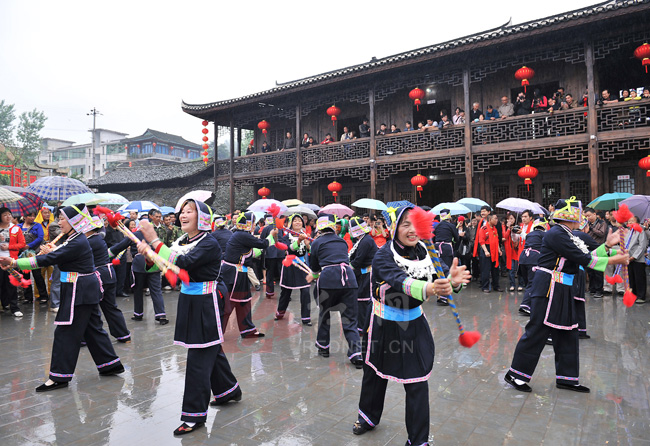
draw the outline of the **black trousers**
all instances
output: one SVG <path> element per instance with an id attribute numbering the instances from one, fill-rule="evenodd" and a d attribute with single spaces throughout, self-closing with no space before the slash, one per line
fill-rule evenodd
<path id="1" fill-rule="evenodd" d="M 647 281 L 645 267 L 646 269 L 645 263 L 633 261 L 629 263 L 628 268 L 630 286 L 637 299 L 646 300 L 646 295 Z"/>
<path id="2" fill-rule="evenodd" d="M 45 301 L 49 300 L 47 288 L 44 280 L 41 274 L 40 267 L 31 271 L 23 272 L 23 274 L 26 279 L 30 279 L 30 272 L 33 274 L 34 282 L 38 290 L 40 297 L 40 299 Z M 24 300 L 28 302 L 33 301 L 34 297 L 33 294 L 33 290 L 31 286 L 23 289 L 24 291 Z"/>
<path id="3" fill-rule="evenodd" d="M 578 322 L 578 332 L 587 333 L 586 322 L 586 317 L 585 302 L 576 298 L 575 305 L 576 311 L 576 315 Z"/>
<path id="4" fill-rule="evenodd" d="M 143 316 L 143 292 L 145 288 L 149 288 L 154 310 L 155 317 L 162 318 L 166 317 L 161 285 L 161 278 L 160 273 L 139 273 L 134 273 L 135 278 L 134 297 L 134 315 L 139 316 Z"/>
<path id="5" fill-rule="evenodd" d="M 10 275 L 7 271 L 0 269 L 0 297 L 1 303 L 3 308 L 9 307 L 11 312 L 14 313 L 21 310 L 20 309 L 17 303 L 17 288 L 10 283 Z"/>
<path id="6" fill-rule="evenodd" d="M 275 293 L 274 285 L 274 281 L 278 280 L 278 286 L 281 276 L 282 258 L 265 258 L 266 270 L 266 296 L 269 297 Z"/>
<path id="7" fill-rule="evenodd" d="M 406 410 L 405 416 L 408 439 L 407 444 L 416 445 L 428 444 L 430 424 L 429 395 L 428 383 L 424 381 L 404 385 L 406 396 Z M 389 381 L 378 376 L 370 366 L 364 363 L 364 372 L 360 397 L 358 421 L 374 427 L 379 424 L 383 410 L 386 390 Z"/>
<path id="8" fill-rule="evenodd" d="M 519 308 L 525 308 L 530 310 L 531 300 L 532 285 L 535 272 L 533 269 L 533 265 L 520 265 L 520 269 L 524 272 L 521 274 L 525 274 L 527 278 L 527 283 L 522 301 Z"/>
<path id="9" fill-rule="evenodd" d="M 604 273 L 600 271 L 593 270 L 589 268 L 586 270 L 589 281 L 589 292 L 593 294 L 598 294 L 602 295 L 603 293 L 604 277 Z"/>
<path id="10" fill-rule="evenodd" d="M 236 390 L 239 386 L 220 344 L 205 348 L 188 348 L 185 381 L 181 420 L 192 422 L 206 422 L 211 391 L 217 399 L 225 396 Z"/>
<path id="11" fill-rule="evenodd" d="M 124 257 L 121 260 L 119 265 L 114 266 L 116 277 L 116 294 L 126 293 L 130 289 L 125 289 L 125 281 L 127 273 L 127 263 Z M 129 272 L 130 275 L 130 269 Z"/>
<path id="12" fill-rule="evenodd" d="M 330 345 L 330 320 L 332 311 L 339 311 L 341 315 L 341 322 L 345 337 L 348 344 L 348 358 L 361 355 L 361 340 L 357 328 L 357 322 L 358 304 L 356 296 L 357 292 L 357 288 L 339 289 L 324 289 L 320 288 L 318 296 L 319 308 L 319 321 L 316 345 L 320 348 L 329 349 Z"/>
<path id="13" fill-rule="evenodd" d="M 548 301 L 547 297 L 532 297 L 531 302 L 531 317 L 516 347 L 510 370 L 508 374 L 518 379 L 529 382 L 534 372 L 549 335 L 551 335 L 555 354 L 556 376 L 556 383 L 572 385 L 579 383 L 579 343 L 578 330 L 563 330 L 551 328 L 543 323 Z"/>
<path id="14" fill-rule="evenodd" d="M 111 335 L 117 339 L 123 341 L 130 338 L 130 333 L 127 327 L 125 319 L 123 314 L 116 304 L 116 283 L 103 283 L 104 295 L 99 305 L 106 320 Z"/>
<path id="15" fill-rule="evenodd" d="M 240 335 L 245 335 L 250 332 L 255 332 L 256 328 L 252 320 L 252 310 L 250 301 L 244 302 L 234 302 L 230 300 L 230 296 L 226 296 L 225 299 L 224 311 L 222 315 L 222 329 L 225 334 L 228 322 L 233 311 L 235 311 L 239 330 L 240 330 Z"/>
<path id="16" fill-rule="evenodd" d="M 301 319 L 303 322 L 307 322 L 311 321 L 311 305 L 309 293 L 309 287 L 297 289 L 300 293 L 301 313 Z M 292 289 L 281 287 L 281 292 L 276 313 L 276 317 L 283 317 L 291 300 Z"/>
<path id="17" fill-rule="evenodd" d="M 486 256 L 482 249 L 479 247 L 479 252 L 481 275 L 481 288 L 484 290 L 490 290 L 490 276 L 492 280 L 492 285 L 491 289 L 496 290 L 500 289 L 499 282 L 500 275 L 499 273 L 499 269 L 496 265 L 496 263 L 492 261 L 490 257 Z"/>
<path id="18" fill-rule="evenodd" d="M 372 308 L 373 306 L 372 299 L 368 300 L 357 300 L 357 311 L 358 315 L 357 318 L 358 330 L 361 337 L 369 327 L 370 319 L 372 316 Z"/>
<path id="19" fill-rule="evenodd" d="M 82 339 L 86 342 L 89 351 L 100 372 L 120 367 L 120 360 L 116 354 L 107 333 L 103 331 L 99 305 L 93 304 L 91 305 L 80 305 L 74 307 L 74 317 L 71 325 L 59 325 L 55 327 L 49 378 L 53 381 L 60 382 L 66 382 L 72 379 L 78 358 Z"/>

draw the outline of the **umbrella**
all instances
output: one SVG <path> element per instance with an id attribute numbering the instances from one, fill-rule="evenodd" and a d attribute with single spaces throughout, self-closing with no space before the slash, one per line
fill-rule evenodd
<path id="1" fill-rule="evenodd" d="M 259 199 L 250 205 L 248 208 L 248 211 L 267 212 L 269 207 L 273 204 L 279 205 L 281 213 L 285 211 L 289 208 L 280 201 L 272 199 Z"/>
<path id="2" fill-rule="evenodd" d="M 163 215 L 166 215 L 172 213 L 176 213 L 176 211 L 174 207 L 166 206 L 162 206 L 161 205 L 160 210 Z"/>
<path id="3" fill-rule="evenodd" d="M 505 209 L 513 212 L 520 213 L 526 210 L 531 210 L 535 214 L 546 214 L 545 209 L 537 203 L 525 199 L 512 197 L 501 201 L 495 206 L 498 208 Z"/>
<path id="4" fill-rule="evenodd" d="M 643 222 L 647 219 L 650 219 L 650 196 L 644 195 L 632 195 L 631 197 L 627 198 L 619 203 L 619 205 L 626 204 L 631 212 L 636 216 Z"/>
<path id="5" fill-rule="evenodd" d="M 296 206 L 300 205 L 304 205 L 305 203 L 300 200 L 296 199 L 289 199 L 287 200 L 283 200 L 282 203 L 284 204 L 288 207 Z"/>
<path id="6" fill-rule="evenodd" d="M 319 210 L 322 208 L 314 204 L 305 204 L 302 206 L 304 206 L 310 209 L 315 212 L 321 211 Z"/>
<path id="7" fill-rule="evenodd" d="M 352 207 L 353 206 L 366 209 L 370 209 L 384 211 L 389 208 L 384 203 L 378 200 L 367 198 L 362 198 L 352 203 Z"/>
<path id="8" fill-rule="evenodd" d="M 188 199 L 193 199 L 205 203 L 211 199 L 214 192 L 202 190 L 194 190 L 196 191 L 191 191 L 182 196 L 178 201 L 175 208 L 177 212 L 180 211 L 180 208 L 184 201 Z"/>
<path id="9" fill-rule="evenodd" d="M 618 209 L 620 202 L 627 198 L 631 197 L 633 195 L 629 193 L 607 193 L 603 195 L 598 197 L 588 204 L 587 206 L 594 209 L 603 210 Z"/>
<path id="10" fill-rule="evenodd" d="M 471 210 L 472 212 L 476 212 L 480 211 L 481 207 L 485 206 L 489 206 L 489 204 L 482 200 L 475 198 L 470 197 L 466 197 L 461 199 L 456 202 L 465 206 Z"/>
<path id="11" fill-rule="evenodd" d="M 110 205 L 121 205 L 126 204 L 130 201 L 121 195 L 114 193 L 102 193 L 97 195 L 104 197 L 104 201 L 101 202 L 101 204 Z"/>
<path id="12" fill-rule="evenodd" d="M 0 203 L 8 203 L 21 200 L 22 198 L 21 196 L 3 187 L 4 188 L 0 188 Z"/>
<path id="13" fill-rule="evenodd" d="M 467 214 L 473 212 L 469 208 L 462 204 L 450 202 L 441 203 L 434 207 L 430 212 L 435 213 L 433 214 L 439 215 L 443 209 L 448 209 L 451 215 L 458 215 Z"/>
<path id="14" fill-rule="evenodd" d="M 96 194 L 92 192 L 84 193 L 73 195 L 66 199 L 62 204 L 62 206 L 68 206 L 80 204 L 93 205 L 98 204 L 103 202 L 104 198 L 100 195 Z"/>
<path id="15" fill-rule="evenodd" d="M 43 200 L 39 197 L 23 188 L 6 186 L 3 190 L 7 190 L 8 192 L 16 194 L 18 196 L 18 200 L 4 203 L 4 206 L 10 210 L 14 216 L 20 216 L 32 212 L 39 212 L 43 205 Z"/>
<path id="16" fill-rule="evenodd" d="M 336 217 L 342 218 L 346 215 L 351 216 L 355 213 L 352 209 L 348 208 L 348 207 L 338 203 L 332 203 L 320 209 L 319 214 L 325 213 L 326 214 L 332 214 L 338 216 Z"/>
<path id="17" fill-rule="evenodd" d="M 46 176 L 38 179 L 28 187 L 28 190 L 34 193 L 45 200 L 62 201 L 73 195 L 89 192 L 93 192 L 89 188 L 80 181 L 72 178 L 57 176 Z"/>
<path id="18" fill-rule="evenodd" d="M 414 204 L 406 200 L 402 200 L 400 201 L 388 202 L 386 204 L 389 209 L 393 208 L 393 210 L 395 210 L 400 207 L 405 206 L 415 206 Z M 392 224 L 392 221 L 388 211 L 382 211 L 382 214 L 386 220 L 389 226 Z"/>
<path id="19" fill-rule="evenodd" d="M 118 211 L 137 211 L 138 213 L 142 212 L 146 212 L 152 209 L 160 210 L 160 208 L 155 204 L 149 201 L 132 201 L 118 208 Z"/>
<path id="20" fill-rule="evenodd" d="M 316 213 L 303 205 L 299 205 L 301 206 L 297 206 L 289 207 L 286 211 L 281 214 L 287 216 L 288 216 L 296 213 L 306 215 L 311 218 L 316 219 L 317 217 Z"/>

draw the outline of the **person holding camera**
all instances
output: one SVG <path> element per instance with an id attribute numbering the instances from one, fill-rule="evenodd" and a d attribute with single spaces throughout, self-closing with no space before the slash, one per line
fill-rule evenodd
<path id="1" fill-rule="evenodd" d="M 520 92 L 517 97 L 515 104 L 514 103 L 515 116 L 521 116 L 526 115 L 531 113 L 532 106 L 532 102 L 526 99 L 525 93 Z"/>
<path id="2" fill-rule="evenodd" d="M 370 234 L 377 245 L 378 249 L 385 245 L 389 237 L 389 232 L 386 228 L 386 225 L 384 219 L 380 217 L 374 217 L 372 221 L 372 228 Z"/>
<path id="3" fill-rule="evenodd" d="M 522 253 L 524 245 L 523 239 L 521 238 L 522 230 L 518 223 L 520 223 L 513 213 L 507 216 L 506 231 L 504 236 L 505 240 L 506 266 L 509 271 L 509 276 L 510 284 L 509 291 L 515 291 L 517 274 L 519 265 L 520 254 Z M 518 286 L 517 291 L 523 291 L 526 284 L 523 275 L 520 274 L 518 278 Z"/>

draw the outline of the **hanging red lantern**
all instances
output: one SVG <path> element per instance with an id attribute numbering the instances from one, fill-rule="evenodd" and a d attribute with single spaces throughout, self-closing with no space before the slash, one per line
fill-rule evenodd
<path id="1" fill-rule="evenodd" d="M 207 136 L 203 136 L 202 140 L 205 142 L 209 141 L 208 140 L 208 137 Z"/>
<path id="2" fill-rule="evenodd" d="M 189 155 L 191 151 L 191 150 L 188 149 L 187 152 L 188 157 Z"/>
<path id="3" fill-rule="evenodd" d="M 521 84 L 524 88 L 525 93 L 526 91 L 526 86 L 530 85 L 529 80 L 533 78 L 536 72 L 531 68 L 524 66 L 517 70 L 515 74 L 516 79 L 521 81 Z"/>
<path id="4" fill-rule="evenodd" d="M 262 121 L 258 123 L 258 127 L 262 132 L 265 138 L 268 130 L 270 128 L 270 124 L 267 121 L 263 120 Z"/>
<path id="5" fill-rule="evenodd" d="M 419 111 L 419 105 L 421 104 L 421 100 L 424 99 L 425 95 L 426 95 L 424 91 L 417 87 L 415 88 L 409 92 L 409 98 L 414 101 L 414 106 L 415 104 L 418 111 Z"/>
<path id="6" fill-rule="evenodd" d="M 210 131 L 206 128 L 204 128 L 203 130 L 202 128 L 202 133 L 205 134 L 206 134 Z"/>
<path id="7" fill-rule="evenodd" d="M 634 52 L 634 57 L 642 61 L 642 66 L 645 66 L 646 73 L 648 73 L 648 65 L 650 65 L 650 46 L 648 43 L 644 43 L 644 44 L 636 48 Z"/>
<path id="8" fill-rule="evenodd" d="M 129 161 L 129 167 L 132 167 L 132 163 L 133 162 Z"/>
<path id="9" fill-rule="evenodd" d="M 411 182 L 414 187 L 415 185 L 418 192 L 421 199 L 421 191 L 423 190 L 423 186 L 427 184 L 428 183 L 428 179 L 427 177 L 420 174 L 415 175 L 417 176 L 412 177 Z"/>
<path id="10" fill-rule="evenodd" d="M 258 195 L 265 199 L 269 196 L 271 192 L 269 188 L 265 187 L 263 187 L 258 190 Z"/>
<path id="11" fill-rule="evenodd" d="M 538 169 L 535 168 L 527 164 L 526 166 L 519 169 L 518 174 L 519 177 L 524 179 L 524 182 L 527 186 L 527 190 L 530 190 L 529 186 L 532 184 L 532 180 L 538 175 Z"/>
<path id="12" fill-rule="evenodd" d="M 127 150 L 128 150 L 128 145 L 125 144 L 124 149 Z"/>
<path id="13" fill-rule="evenodd" d="M 650 178 L 650 155 L 649 155 L 639 160 L 638 164 L 641 169 L 646 170 L 646 176 Z"/>
<path id="14" fill-rule="evenodd" d="M 209 148 L 209 145 L 207 144 L 203 144 L 202 147 L 205 151 L 206 150 Z"/>
<path id="15" fill-rule="evenodd" d="M 334 105 L 332 105 L 332 106 L 328 108 L 326 112 L 331 118 L 333 126 L 335 125 L 335 121 L 337 121 L 337 116 L 340 115 L 341 111 L 339 108 Z"/>
<path id="16" fill-rule="evenodd" d="M 207 120 L 203 120 L 202 123 L 202 124 L 204 127 L 208 126 L 209 122 Z"/>
<path id="17" fill-rule="evenodd" d="M 336 181 L 332 181 L 328 186 L 328 190 L 331 191 L 333 196 L 335 200 L 336 203 L 336 198 L 338 195 L 338 191 L 339 193 L 342 189 L 342 185 Z"/>
<path id="18" fill-rule="evenodd" d="M 135 146 L 139 149 L 140 147 L 139 143 L 138 145 Z"/>
<path id="19" fill-rule="evenodd" d="M 156 143 L 155 141 L 153 144 L 153 148 L 155 148 L 157 144 Z"/>

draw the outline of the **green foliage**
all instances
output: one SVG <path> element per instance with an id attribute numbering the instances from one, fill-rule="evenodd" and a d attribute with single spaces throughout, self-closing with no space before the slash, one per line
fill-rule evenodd
<path id="1" fill-rule="evenodd" d="M 5 104 L 5 100 L 0 100 L 0 143 L 7 145 L 13 145 L 14 122 L 15 118 L 14 104 Z"/>
<path id="2" fill-rule="evenodd" d="M 40 134 L 47 118 L 44 113 L 35 109 L 29 112 L 25 112 L 20 115 L 17 131 L 17 141 L 22 148 L 18 154 L 17 154 L 23 163 L 32 164 L 37 157 L 41 147 L 40 142 Z"/>

